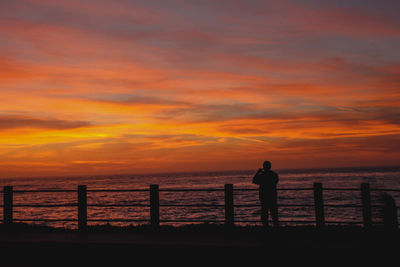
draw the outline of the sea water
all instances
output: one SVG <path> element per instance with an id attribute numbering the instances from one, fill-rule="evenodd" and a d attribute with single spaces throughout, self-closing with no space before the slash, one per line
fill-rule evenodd
<path id="1" fill-rule="evenodd" d="M 241 225 L 260 225 L 260 211 L 257 186 L 251 183 L 256 170 L 246 170 L 244 171 L 232 171 L 128 175 L 111 175 L 84 177 L 8 178 L 0 180 L 1 186 L 13 186 L 14 194 L 14 220 L 60 227 L 77 228 L 77 208 L 77 192 L 51 192 L 53 190 L 76 190 L 78 185 L 87 185 L 88 225 L 111 223 L 111 225 L 136 225 L 149 223 L 150 213 L 149 204 L 150 200 L 149 187 L 153 184 L 159 184 L 160 210 L 160 223 L 177 226 L 197 221 L 204 222 L 224 223 L 224 184 L 234 184 L 235 223 Z M 279 219 L 282 225 L 303 225 L 314 224 L 315 218 L 314 214 L 313 183 L 318 182 L 322 183 L 324 190 L 325 217 L 328 224 L 362 224 L 361 194 L 359 190 L 361 183 L 370 183 L 374 224 L 382 221 L 382 198 L 385 193 L 390 194 L 400 205 L 400 167 L 378 167 L 376 168 L 353 168 L 278 170 L 279 178 L 278 191 Z M 18 192 L 29 190 L 49 190 L 50 192 Z M 32 207 L 36 205 L 55 205 L 60 205 L 55 207 Z M 132 190 L 140 191 L 128 192 L 118 192 L 112 190 Z M 219 189 L 216 191 L 205 191 L 201 189 Z M 374 189 L 389 189 L 389 191 L 382 190 L 376 191 Z M 92 191 L 105 189 L 113 191 Z"/>

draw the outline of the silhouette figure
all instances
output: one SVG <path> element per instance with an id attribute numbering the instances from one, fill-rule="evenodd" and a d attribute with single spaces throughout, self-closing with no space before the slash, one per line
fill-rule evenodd
<path id="1" fill-rule="evenodd" d="M 279 178 L 277 173 L 271 170 L 271 163 L 268 161 L 264 161 L 262 170 L 261 167 L 257 172 L 253 178 L 253 183 L 259 185 L 259 196 L 261 204 L 261 220 L 264 226 L 268 227 L 268 217 L 270 211 L 273 222 L 273 224 L 276 228 L 278 225 L 278 221 L 277 198 L 277 190 L 276 188 Z"/>
<path id="2" fill-rule="evenodd" d="M 396 204 L 394 199 L 391 195 L 387 194 L 385 194 L 383 199 L 384 205 L 383 211 L 384 225 L 386 229 L 396 229 L 398 228 L 397 209 Z"/>

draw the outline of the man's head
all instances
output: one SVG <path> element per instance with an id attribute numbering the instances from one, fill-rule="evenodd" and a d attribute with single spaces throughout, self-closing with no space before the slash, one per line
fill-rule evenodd
<path id="1" fill-rule="evenodd" d="M 271 165 L 270 161 L 265 161 L 263 164 L 264 171 L 265 170 L 270 170 L 271 169 Z"/>

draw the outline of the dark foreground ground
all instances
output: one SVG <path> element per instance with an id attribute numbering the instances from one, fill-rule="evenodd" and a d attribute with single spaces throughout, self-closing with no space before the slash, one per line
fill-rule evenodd
<path id="1" fill-rule="evenodd" d="M 88 228 L 86 232 L 20 224 L 10 226 L 0 224 L 0 256 L 3 261 L 13 262 L 10 266 L 37 266 L 47 264 L 54 266 L 77 265 L 137 266 L 174 264 L 222 266 L 231 265 L 271 265 L 270 263 L 293 266 L 301 263 L 323 266 L 332 264 L 349 265 L 367 263 L 398 266 L 400 258 L 400 231 L 375 228 L 369 230 L 357 227 L 327 227 L 323 229 L 308 227 L 285 227 L 274 229 L 267 229 L 260 227 L 241 227 L 227 228 L 221 225 L 195 225 L 180 227 L 171 227 L 163 226 L 158 229 L 154 229 L 148 226 L 124 227 L 99 226 Z"/>

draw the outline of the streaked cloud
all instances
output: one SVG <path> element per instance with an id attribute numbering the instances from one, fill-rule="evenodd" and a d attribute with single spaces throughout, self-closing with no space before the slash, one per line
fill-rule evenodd
<path id="1" fill-rule="evenodd" d="M 8 129 L 23 128 L 32 128 L 47 129 L 64 130 L 85 127 L 90 126 L 90 122 L 78 121 L 70 121 L 54 119 L 47 119 L 30 117 L 22 116 L 9 116 L 11 115 L 1 116 L 0 114 L 0 130 Z"/>
<path id="2" fill-rule="evenodd" d="M 397 11 L 400 7 L 397 1 L 357 0 L 340 1 L 292 0 L 277 1 L 241 0 L 201 1 L 168 1 L 154 0 L 144 1 L 106 0 L 86 1 L 0 0 L 0 155 L 2 159 L 0 170 L 2 176 L 98 173 L 137 172 L 255 168 L 268 156 L 279 167 L 311 167 L 352 165 L 391 165 L 399 158 L 398 139 L 400 132 L 400 78 L 400 21 Z"/>

